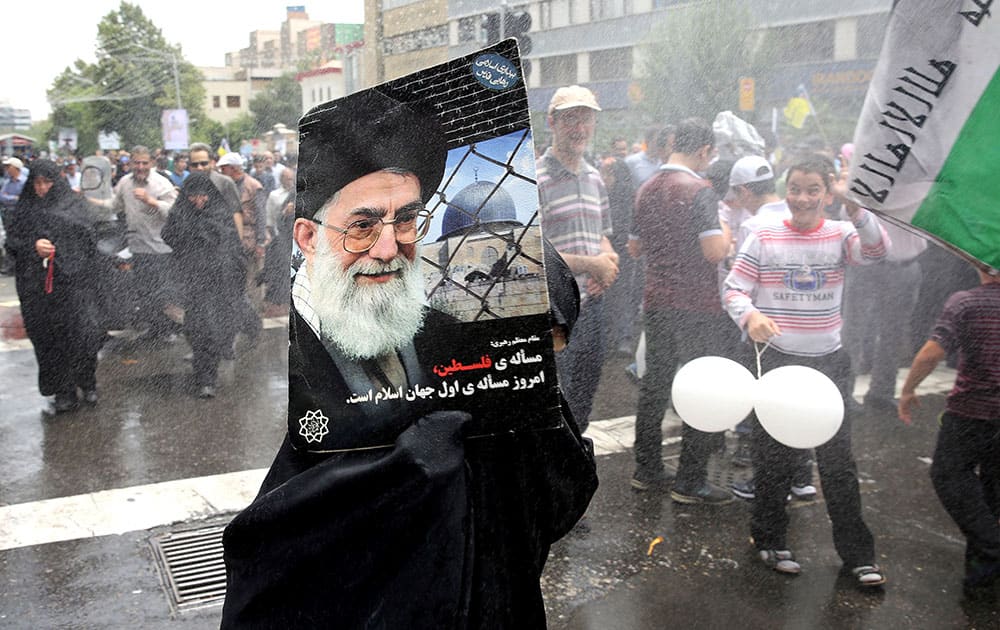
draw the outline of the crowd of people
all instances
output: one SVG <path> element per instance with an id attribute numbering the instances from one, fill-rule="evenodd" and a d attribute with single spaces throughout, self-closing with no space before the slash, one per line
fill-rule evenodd
<path id="1" fill-rule="evenodd" d="M 216 151 L 207 144 L 194 143 L 182 154 L 139 146 L 83 159 L 71 154 L 27 161 L 17 157 L 4 158 L 5 177 L 0 185 L 0 216 L 3 226 L 3 273 L 14 276 L 26 332 L 34 347 L 39 366 L 39 391 L 50 399 L 45 410 L 49 415 L 73 411 L 82 404 L 95 405 L 99 398 L 96 376 L 97 356 L 111 329 L 133 329 L 142 343 L 173 344 L 182 334 L 190 344 L 196 396 L 203 398 L 215 397 L 219 362 L 235 357 L 236 335 L 242 333 L 252 346 L 262 331 L 262 318 L 286 314 L 290 289 L 289 262 L 294 201 L 295 159 L 277 159 L 269 150 L 251 155 L 248 165 L 240 153 Z M 83 178 L 80 163 L 90 172 Z"/>
<path id="2" fill-rule="evenodd" d="M 573 86 L 557 90 L 547 111 L 552 144 L 537 163 L 543 232 L 567 260 L 582 289 L 581 323 L 591 312 L 598 322 L 580 326 L 559 360 L 561 386 L 581 427 L 586 427 L 606 350 L 635 354 L 644 371 L 628 366 L 632 377 L 640 378 L 634 449 L 636 468 L 630 485 L 637 492 L 665 492 L 675 503 L 719 505 L 739 497 L 753 501 L 750 532 L 761 562 L 780 573 L 797 574 L 802 570 L 787 542 L 787 499 L 814 499 L 813 460 L 817 466 L 836 547 L 847 572 L 861 589 L 884 585 L 887 573 L 876 562 L 874 537 L 863 520 L 857 471 L 851 450 L 851 419 L 861 408 L 909 419 L 914 385 L 950 352 L 961 373 L 947 409 L 956 418 L 943 427 L 932 475 L 943 504 L 968 539 L 966 587 L 992 583 L 1000 573 L 1000 484 L 995 463 L 1000 452 L 1000 360 L 994 335 L 1000 316 L 996 274 L 980 273 L 984 285 L 963 301 L 963 320 L 952 305 L 935 321 L 949 292 L 974 286 L 974 268 L 911 233 L 882 221 L 847 198 L 847 181 L 854 145 L 784 152 L 780 161 L 764 142 L 741 154 L 720 146 L 712 123 L 693 118 L 647 130 L 643 144 L 617 137 L 599 158 L 588 154 L 601 108 L 589 89 Z M 724 449 L 724 433 L 705 433 L 684 422 L 677 471 L 664 467 L 662 424 L 674 375 L 683 363 L 700 356 L 726 356 L 750 368 L 758 361 L 764 372 L 786 365 L 806 365 L 823 373 L 838 387 L 846 410 L 841 427 L 831 440 L 812 450 L 792 449 L 769 436 L 752 414 L 738 426 L 739 445 L 732 455 L 733 465 L 752 466 L 755 476 L 730 488 L 717 487 L 706 479 L 710 455 Z M 915 360 L 920 376 L 897 396 L 896 374 L 931 337 Z M 861 406 L 852 398 L 856 375 L 871 374 L 870 386 Z"/>
<path id="3" fill-rule="evenodd" d="M 753 501 L 749 529 L 759 561 L 779 573 L 794 575 L 803 570 L 788 543 L 787 498 L 813 499 L 815 461 L 838 554 L 848 575 L 863 589 L 881 586 L 888 578 L 876 560 L 875 539 L 864 520 L 851 439 L 855 376 L 870 372 L 872 384 L 862 406 L 911 418 L 916 386 L 938 362 L 949 358 L 959 366 L 959 380 L 949 400 L 932 470 L 934 488 L 968 540 L 965 586 L 980 587 L 1000 578 L 1000 394 L 1000 349 L 995 343 L 1000 317 L 997 275 L 981 272 L 978 289 L 946 268 L 947 287 L 968 290 L 944 303 L 938 271 L 949 264 L 921 239 L 883 222 L 847 197 L 847 173 L 854 147 L 795 153 L 776 161 L 770 147 L 721 157 L 713 125 L 693 117 L 649 129 L 635 150 L 621 137 L 597 160 L 588 155 L 602 107 L 589 89 L 572 85 L 555 91 L 546 113 L 552 143 L 536 160 L 542 230 L 580 290 L 579 314 L 567 346 L 555 356 L 567 409 L 566 444 L 581 452 L 581 479 L 592 475 L 581 435 L 588 426 L 606 352 L 638 353 L 642 359 L 635 429 L 633 491 L 666 494 L 677 504 L 721 505 L 738 496 Z M 186 154 L 169 155 L 140 146 L 107 159 L 114 165 L 110 198 L 90 197 L 81 185 L 77 159 L 4 160 L 6 177 L 0 189 L 6 244 L 27 330 L 39 363 L 39 388 L 56 414 L 98 402 L 97 353 L 107 333 L 93 296 L 99 291 L 95 216 L 108 212 L 123 224 L 138 296 L 130 324 L 150 341 L 170 342 L 182 333 L 191 345 L 196 396 L 214 397 L 220 360 L 232 357 L 238 332 L 253 342 L 260 333 L 262 315 L 285 314 L 293 291 L 288 262 L 293 236 L 309 263 L 296 273 L 292 331 L 321 363 L 343 354 L 370 362 L 365 379 L 409 382 L 408 363 L 381 361 L 430 336 L 423 309 L 401 301 L 402 341 L 378 336 L 389 327 L 374 326 L 370 335 L 345 335 L 357 323 L 340 317 L 342 305 L 310 295 L 314 275 L 332 267 L 416 257 L 410 205 L 426 203 L 435 177 L 419 159 L 397 165 L 400 157 L 341 181 L 317 175 L 296 219 L 295 167 L 264 151 L 250 159 L 194 143 Z M 674 375 L 683 363 L 704 355 L 723 356 L 766 371 L 789 365 L 809 365 L 836 384 L 847 412 L 834 438 L 810 451 L 787 447 L 765 432 L 752 414 L 740 424 L 734 462 L 754 469 L 752 480 L 729 489 L 708 482 L 708 461 L 724 444 L 724 436 L 683 424 L 677 470 L 664 466 L 662 424 Z M 245 592 L 271 592 L 243 561 L 259 518 L 271 519 L 270 505 L 250 508 L 227 536 L 231 580 L 246 571 Z M 413 200 L 394 219 L 363 230 L 340 215 L 368 188 Z M 332 450 L 294 451 L 287 441 L 265 483 L 344 472 L 326 461 Z M 532 583 L 525 596 L 533 598 L 547 545 L 571 527 L 594 489 L 590 487 L 541 541 L 521 572 Z M 332 387 L 317 393 L 294 351 L 290 361 L 290 387 L 309 391 L 309 403 Z M 367 266 L 361 274 L 374 285 L 407 275 L 403 267 Z M 896 373 L 912 359 L 913 367 L 897 402 Z M 388 350 L 357 349 L 347 337 L 385 344 Z M 330 238 L 344 239 L 343 251 L 329 252 Z M 893 303 L 893 309 L 876 307 L 875 293 Z M 379 239 L 383 226 L 392 225 L 395 239 Z M 231 602 L 226 615 L 245 614 Z"/>

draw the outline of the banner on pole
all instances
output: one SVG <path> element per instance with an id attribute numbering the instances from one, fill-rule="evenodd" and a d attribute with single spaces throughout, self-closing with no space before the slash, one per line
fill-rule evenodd
<path id="1" fill-rule="evenodd" d="M 189 144 L 188 127 L 188 117 L 186 109 L 169 109 L 162 112 L 161 119 L 164 148 L 168 150 L 174 150 L 187 149 Z"/>

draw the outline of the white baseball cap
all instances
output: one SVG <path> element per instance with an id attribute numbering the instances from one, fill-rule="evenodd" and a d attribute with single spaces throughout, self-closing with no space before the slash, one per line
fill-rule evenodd
<path id="1" fill-rule="evenodd" d="M 229 152 L 220 157 L 217 163 L 219 167 L 230 165 L 228 166 L 237 166 L 244 167 L 244 162 L 242 156 L 236 152 Z"/>
<path id="2" fill-rule="evenodd" d="M 729 181 L 730 188 L 724 200 L 731 201 L 736 198 L 733 187 L 774 179 L 773 169 L 768 161 L 760 156 L 752 155 L 743 157 L 735 162 L 730 172 Z"/>

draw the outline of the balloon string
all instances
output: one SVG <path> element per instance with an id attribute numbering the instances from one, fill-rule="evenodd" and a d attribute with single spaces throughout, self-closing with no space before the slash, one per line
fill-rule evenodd
<path id="1" fill-rule="evenodd" d="M 770 345 L 770 339 L 765 343 L 763 349 L 758 342 L 754 342 L 754 345 L 756 356 L 757 378 L 760 379 L 762 375 L 761 355 L 765 352 Z"/>

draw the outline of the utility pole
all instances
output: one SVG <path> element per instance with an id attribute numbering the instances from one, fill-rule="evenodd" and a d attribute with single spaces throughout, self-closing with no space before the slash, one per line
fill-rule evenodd
<path id="1" fill-rule="evenodd" d="M 171 53 L 174 81 L 176 101 L 176 109 L 182 109 L 179 75 L 177 57 L 175 53 Z"/>

